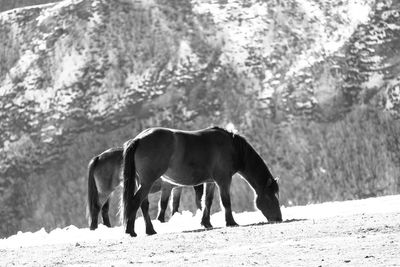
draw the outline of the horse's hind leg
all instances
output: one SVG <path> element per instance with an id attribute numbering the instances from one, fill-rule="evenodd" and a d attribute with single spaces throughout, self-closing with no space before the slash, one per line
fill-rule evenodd
<path id="1" fill-rule="evenodd" d="M 213 227 L 210 222 L 210 212 L 213 199 L 214 195 L 215 185 L 215 183 L 208 183 L 207 182 L 206 187 L 205 206 L 203 212 L 202 220 L 201 221 L 201 225 L 202 225 L 206 228 L 211 228 Z"/>
<path id="2" fill-rule="evenodd" d="M 108 213 L 109 211 L 109 199 L 107 199 L 107 201 L 105 203 L 102 208 L 102 212 L 103 224 L 108 227 L 111 227 L 111 225 Z"/>
<path id="3" fill-rule="evenodd" d="M 173 190 L 173 192 L 172 215 L 178 212 L 180 204 L 181 195 L 183 187 L 178 187 Z"/>
<path id="4" fill-rule="evenodd" d="M 90 230 L 94 230 L 97 229 L 98 225 L 98 216 L 100 212 L 100 205 L 97 203 L 95 203 L 91 208 L 90 213 L 91 211 L 91 219 L 90 226 Z"/>
<path id="5" fill-rule="evenodd" d="M 158 216 L 157 217 L 158 220 L 163 223 L 165 222 L 165 214 L 168 204 L 171 192 L 174 186 L 166 182 L 162 182 L 161 185 L 161 190 L 160 207 L 160 211 Z"/>
<path id="6" fill-rule="evenodd" d="M 197 209 L 202 210 L 202 203 L 201 203 L 204 190 L 204 184 L 202 184 L 200 185 L 194 186 L 195 193 L 196 199 L 195 198 L 196 204 Z"/>
<path id="7" fill-rule="evenodd" d="M 225 210 L 225 214 L 226 224 L 228 226 L 238 226 L 238 225 L 235 221 L 232 214 L 230 196 L 230 186 L 232 178 L 231 177 L 227 177 L 224 179 L 218 180 L 216 181 L 219 187 L 221 199 L 223 205 Z"/>
<path id="8" fill-rule="evenodd" d="M 100 193 L 99 191 L 98 196 L 98 200 L 93 206 L 91 210 L 91 217 L 92 219 L 90 225 L 90 229 L 92 230 L 97 229 L 98 225 L 98 219 L 100 211 L 102 212 L 103 223 L 108 226 L 107 223 L 110 224 L 108 217 L 108 213 L 109 207 L 108 203 L 109 193 Z"/>
<path id="9" fill-rule="evenodd" d="M 141 209 L 143 214 L 143 217 L 145 222 L 146 230 L 146 234 L 151 235 L 156 234 L 156 231 L 155 231 L 150 218 L 149 213 L 149 203 L 148 196 L 147 198 L 146 196 L 141 205 Z"/>
<path id="10" fill-rule="evenodd" d="M 130 201 L 129 199 L 128 206 L 126 207 L 128 214 L 128 216 L 126 226 L 126 233 L 129 233 L 131 236 L 136 237 L 137 235 L 134 230 L 136 216 L 139 208 L 144 200 L 148 195 L 150 191 L 152 183 L 148 184 L 142 184 L 138 191 L 137 191 L 134 196 Z"/>

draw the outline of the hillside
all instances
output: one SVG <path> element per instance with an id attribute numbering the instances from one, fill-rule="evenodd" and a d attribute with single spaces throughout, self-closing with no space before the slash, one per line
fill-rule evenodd
<path id="1" fill-rule="evenodd" d="M 0 201 L 4 207 L 0 212 L 0 235 L 5 236 L 20 230 L 61 227 L 71 224 L 85 226 L 86 167 L 91 157 L 107 148 L 120 145 L 147 127 L 156 125 L 176 128 L 197 129 L 215 124 L 223 126 L 230 122 L 259 150 L 275 175 L 282 177 L 282 203 L 286 205 L 393 194 L 400 191 L 399 169 L 400 127 L 397 117 L 399 109 L 398 84 L 399 4 L 394 1 L 350 0 L 337 2 L 310 0 L 270 1 L 143 1 L 67 0 L 62 2 L 15 9 L 0 13 L 0 191 Z M 246 184 L 238 178 L 233 190 L 243 197 L 233 208 L 238 211 L 252 209 L 252 195 Z M 183 208 L 193 209 L 189 190 L 184 199 Z"/>

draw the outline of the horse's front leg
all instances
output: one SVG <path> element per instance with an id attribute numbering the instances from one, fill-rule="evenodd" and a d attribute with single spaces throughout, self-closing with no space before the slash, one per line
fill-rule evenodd
<path id="1" fill-rule="evenodd" d="M 211 228 L 213 227 L 211 223 L 210 222 L 210 212 L 213 199 L 214 195 L 215 185 L 215 183 L 206 183 L 206 187 L 205 206 L 203 212 L 202 220 L 201 221 L 201 225 L 202 225 L 206 228 Z"/>
<path id="2" fill-rule="evenodd" d="M 165 222 L 165 213 L 168 206 L 169 199 L 171 194 L 171 192 L 174 186 L 173 185 L 163 181 L 161 184 L 161 189 L 160 208 L 159 214 L 157 217 L 158 220 L 163 223 Z"/>
<path id="3" fill-rule="evenodd" d="M 201 185 L 194 186 L 195 194 L 196 198 L 195 202 L 196 200 L 196 205 L 197 209 L 202 210 L 202 203 L 201 203 L 204 190 L 204 184 L 199 184 Z"/>
<path id="4" fill-rule="evenodd" d="M 228 226 L 238 226 L 233 217 L 231 208 L 230 191 L 230 187 L 232 178 L 230 175 L 229 177 L 225 176 L 225 178 L 220 180 L 216 181 L 219 187 L 221 199 L 223 205 L 225 210 L 225 214 L 226 224 Z"/>
<path id="5" fill-rule="evenodd" d="M 177 212 L 178 212 L 180 204 L 181 195 L 183 187 L 177 187 L 173 190 L 172 194 L 173 192 L 172 214 L 173 215 Z"/>

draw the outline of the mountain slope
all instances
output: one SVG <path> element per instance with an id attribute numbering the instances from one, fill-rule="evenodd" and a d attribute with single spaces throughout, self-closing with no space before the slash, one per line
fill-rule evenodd
<path id="1" fill-rule="evenodd" d="M 231 121 L 246 135 L 277 172 L 287 176 L 281 187 L 288 188 L 283 200 L 285 204 L 293 200 L 300 202 L 314 198 L 319 193 L 306 194 L 296 179 L 303 179 L 303 173 L 294 171 L 302 162 L 286 164 L 287 154 L 295 155 L 295 148 L 286 149 L 287 138 L 271 134 L 264 128 L 295 132 L 291 125 L 298 119 L 315 122 L 338 122 L 360 106 L 378 110 L 387 110 L 396 117 L 399 109 L 398 62 L 397 58 L 399 27 L 397 20 L 399 5 L 393 1 L 351 0 L 335 3 L 310 0 L 272 1 L 142 1 L 68 0 L 62 2 L 11 10 L 0 14 L 0 62 L 0 198 L 5 207 L 0 211 L 2 235 L 9 235 L 19 229 L 37 229 L 43 226 L 51 228 L 70 224 L 85 225 L 86 164 L 92 156 L 112 146 L 120 145 L 146 127 L 157 125 L 176 128 L 197 129 L 215 124 L 224 125 Z M 315 184 L 313 172 L 328 168 L 312 162 L 305 167 L 305 176 Z M 388 164 L 377 176 L 392 176 L 399 161 L 385 158 Z M 242 183 L 238 188 L 245 191 L 242 209 L 249 206 L 250 190 Z M 395 136 L 384 152 L 396 156 Z M 400 182 L 390 180 L 387 193 L 399 188 Z M 309 147 L 300 142 L 293 142 L 300 146 L 303 154 L 310 155 Z"/>

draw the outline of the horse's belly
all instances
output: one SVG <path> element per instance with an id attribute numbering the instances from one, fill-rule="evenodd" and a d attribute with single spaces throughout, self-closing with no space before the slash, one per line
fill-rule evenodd
<path id="1" fill-rule="evenodd" d="M 180 170 L 168 169 L 166 173 L 163 176 L 164 179 L 175 184 L 181 185 L 190 186 L 201 184 L 203 183 L 212 181 L 211 176 L 209 173 L 203 170 L 189 169 L 191 170 Z"/>

